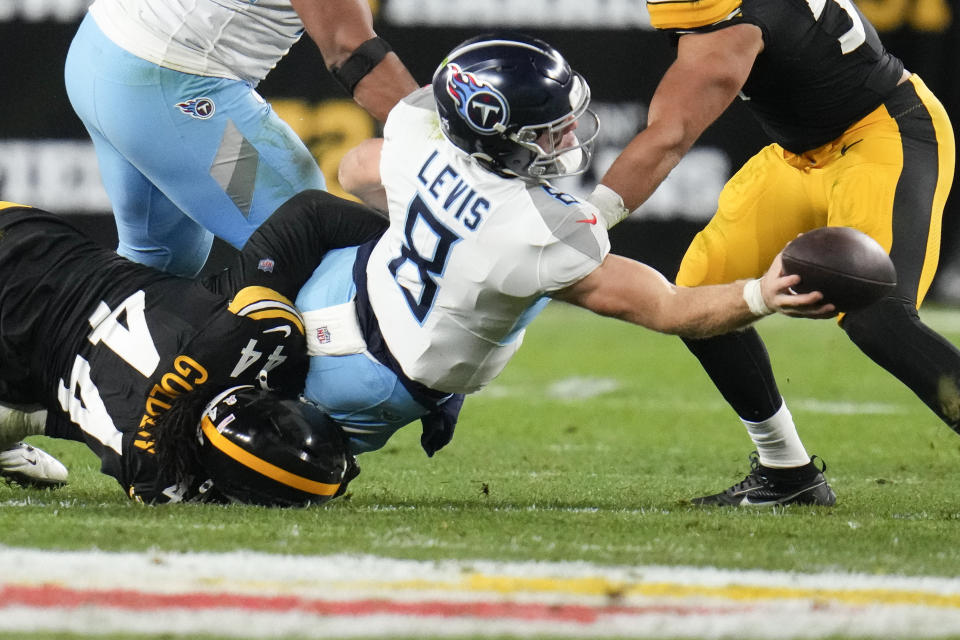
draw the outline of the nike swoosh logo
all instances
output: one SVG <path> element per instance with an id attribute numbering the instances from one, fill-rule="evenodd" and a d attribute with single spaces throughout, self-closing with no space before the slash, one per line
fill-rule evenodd
<path id="1" fill-rule="evenodd" d="M 575 222 L 581 223 L 585 223 L 589 224 L 594 225 L 597 223 L 598 219 L 596 214 L 593 214 L 591 218 L 578 220 Z"/>
<path id="2" fill-rule="evenodd" d="M 745 494 L 740 503 L 741 506 L 768 506 L 781 504 L 784 502 L 788 502 L 804 492 L 809 491 L 825 484 L 825 481 L 811 487 L 805 487 L 800 491 L 782 498 L 779 501 L 775 500 L 767 500 L 755 501 L 751 499 L 749 493 Z"/>
<path id="3" fill-rule="evenodd" d="M 863 141 L 863 139 L 860 139 L 856 141 L 847 145 L 843 145 L 841 149 L 841 156 L 845 155 L 846 153 L 850 148 Z"/>
<path id="4" fill-rule="evenodd" d="M 289 337 L 291 334 L 291 329 L 288 325 L 284 325 L 265 330 L 262 333 L 284 332 L 284 337 Z"/>

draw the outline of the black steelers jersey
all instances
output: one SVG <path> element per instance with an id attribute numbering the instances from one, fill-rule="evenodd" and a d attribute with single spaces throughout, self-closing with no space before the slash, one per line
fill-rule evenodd
<path id="1" fill-rule="evenodd" d="M 897 85 L 904 68 L 902 62 L 884 49 L 874 28 L 850 0 L 648 0 L 647 5 L 653 26 L 679 36 L 685 33 L 714 30 L 741 23 L 754 24 L 762 30 L 764 46 L 743 88 L 742 96 L 772 139 L 793 153 L 801 153 L 834 140 L 851 125 L 878 107 Z"/>
<path id="2" fill-rule="evenodd" d="M 362 243 L 383 229 L 384 219 L 367 209 L 322 192 L 304 192 L 280 208 L 251 238 L 231 268 L 204 280 L 181 279 L 131 262 L 91 242 L 61 218 L 39 210 L 3 203 L 0 213 L 0 401 L 21 405 L 41 405 L 48 410 L 47 435 L 84 441 L 101 459 L 101 470 L 117 479 L 132 498 L 153 502 L 179 498 L 157 473 L 154 446 L 153 422 L 181 394 L 197 389 L 213 392 L 238 384 L 257 384 L 263 378 L 268 386 L 297 394 L 303 387 L 307 364 L 303 322 L 291 301 L 329 249 Z"/>

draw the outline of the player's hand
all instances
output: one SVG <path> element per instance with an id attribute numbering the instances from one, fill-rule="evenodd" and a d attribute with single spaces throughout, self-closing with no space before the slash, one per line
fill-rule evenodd
<path id="1" fill-rule="evenodd" d="M 764 302 L 771 311 L 781 313 L 788 316 L 821 319 L 835 317 L 838 312 L 833 304 L 825 302 L 822 293 L 818 291 L 806 293 L 795 293 L 791 288 L 800 282 L 800 276 L 783 274 L 781 257 L 779 253 L 761 280 L 760 287 Z"/>
<path id="2" fill-rule="evenodd" d="M 453 394 L 450 398 L 433 411 L 420 418 L 423 429 L 421 436 L 421 445 L 428 457 L 432 457 L 436 452 L 448 444 L 452 440 L 458 419 L 464 400 L 464 394 Z"/>

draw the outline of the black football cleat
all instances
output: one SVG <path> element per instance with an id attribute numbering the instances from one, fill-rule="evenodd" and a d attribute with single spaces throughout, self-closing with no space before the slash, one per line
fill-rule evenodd
<path id="1" fill-rule="evenodd" d="M 825 479 L 823 473 L 827 467 L 821 460 L 822 468 L 809 479 L 793 482 L 772 481 L 769 475 L 769 470 L 761 465 L 757 453 L 753 451 L 750 456 L 751 470 L 744 480 L 720 493 L 692 499 L 691 504 L 705 506 L 746 506 L 765 507 L 794 504 L 826 506 L 833 506 L 837 500 L 835 494 Z"/>

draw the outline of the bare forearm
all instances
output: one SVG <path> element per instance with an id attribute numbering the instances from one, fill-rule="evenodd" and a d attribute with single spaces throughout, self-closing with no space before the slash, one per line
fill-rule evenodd
<path id="1" fill-rule="evenodd" d="M 706 34 L 688 34 L 680 37 L 677 60 L 666 71 L 650 102 L 647 127 L 636 136 L 610 168 L 600 182 L 620 194 L 628 210 L 633 210 L 647 200 L 703 132 L 731 103 L 746 80 L 757 54 L 763 49 L 762 34 L 755 25 L 741 24 Z"/>
<path id="2" fill-rule="evenodd" d="M 697 338 L 720 334 L 746 325 L 759 317 L 750 310 L 743 296 L 743 282 L 715 286 L 684 288 L 673 285 L 661 274 L 647 265 L 611 253 L 600 267 L 582 281 L 554 296 L 605 316 L 615 318 L 659 332 Z"/>
<path id="3" fill-rule="evenodd" d="M 600 314 L 635 324 L 658 332 L 692 338 L 702 338 L 725 333 L 745 326 L 758 319 L 757 315 L 751 311 L 743 296 L 744 280 L 728 284 L 689 288 L 677 287 L 658 274 L 654 276 L 648 272 L 642 276 L 647 282 L 641 287 L 635 286 L 635 281 L 623 280 L 615 284 L 608 282 L 584 301 L 587 307 Z"/>
<path id="4" fill-rule="evenodd" d="M 391 52 L 356 85 L 354 92 L 354 100 L 369 113 L 383 123 L 389 112 L 401 99 L 417 89 L 418 85 L 410 73 L 397 56 Z"/>
<path id="5" fill-rule="evenodd" d="M 757 320 L 758 316 L 751 311 L 743 296 L 743 290 L 746 280 L 728 284 L 697 287 L 693 288 L 673 287 L 671 294 L 672 301 L 666 307 L 669 311 L 663 314 L 657 322 L 659 326 L 650 327 L 660 332 L 690 338 L 704 338 L 725 333 L 742 328 Z"/>
<path id="6" fill-rule="evenodd" d="M 623 320 L 659 332 L 694 338 L 701 338 L 725 333 L 745 326 L 765 315 L 776 312 L 798 317 L 825 318 L 837 314 L 832 305 L 825 305 L 819 292 L 793 294 L 791 288 L 800 281 L 797 275 L 782 275 L 782 264 L 778 255 L 762 279 L 753 282 L 750 289 L 745 292 L 746 281 L 742 280 L 728 284 L 685 288 L 675 286 L 654 269 L 644 264 L 611 254 L 595 271 L 579 282 L 564 290 L 554 293 L 554 297 L 591 310 L 598 314 Z"/>
<path id="7" fill-rule="evenodd" d="M 321 51 L 326 65 L 331 70 L 342 67 L 359 47 L 376 36 L 373 26 L 373 18 L 367 0 L 292 0 L 293 5 L 304 24 L 305 29 Z M 396 54 L 389 51 L 365 76 L 361 77 L 353 88 L 353 96 L 359 105 L 380 121 L 384 121 L 391 108 L 401 99 L 417 88 L 415 80 Z"/>
<path id="8" fill-rule="evenodd" d="M 601 183 L 607 186 L 620 195 L 627 210 L 632 211 L 646 201 L 677 164 L 690 147 L 679 141 L 667 141 L 654 129 L 646 129 L 636 136 L 621 153 L 602 178 Z"/>

